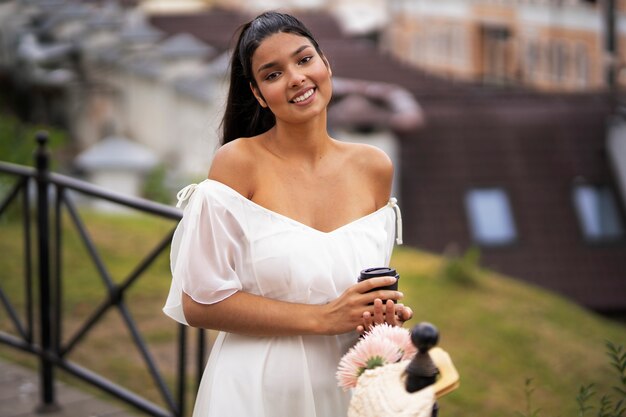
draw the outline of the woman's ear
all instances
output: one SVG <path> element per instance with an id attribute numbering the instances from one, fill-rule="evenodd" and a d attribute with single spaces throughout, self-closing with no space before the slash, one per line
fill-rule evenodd
<path id="1" fill-rule="evenodd" d="M 261 107 L 266 108 L 268 107 L 267 104 L 263 98 L 263 97 L 257 87 L 254 86 L 252 82 L 249 83 L 249 84 L 251 91 L 252 89 L 253 94 L 261 106 Z"/>

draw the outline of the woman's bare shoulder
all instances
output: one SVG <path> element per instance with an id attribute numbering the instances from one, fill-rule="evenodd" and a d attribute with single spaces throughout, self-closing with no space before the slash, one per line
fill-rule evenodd
<path id="1" fill-rule="evenodd" d="M 366 144 L 355 144 L 357 151 L 356 153 L 358 162 L 373 170 L 375 174 L 387 172 L 392 175 L 393 171 L 393 165 L 389 156 L 380 148 Z"/>
<path id="2" fill-rule="evenodd" d="M 346 143 L 346 149 L 350 162 L 360 177 L 365 180 L 373 191 L 375 198 L 379 205 L 385 204 L 388 200 L 390 196 L 394 170 L 392 161 L 388 155 L 381 149 L 371 145 L 358 143 Z"/>
<path id="3" fill-rule="evenodd" d="M 392 178 L 393 173 L 393 163 L 387 154 L 379 148 L 371 145 L 360 143 L 343 143 L 342 146 L 350 164 L 361 173 L 370 176 L 380 176 Z"/>
<path id="4" fill-rule="evenodd" d="M 256 146 L 252 138 L 241 138 L 232 141 L 220 147 L 215 154 L 208 174 L 208 178 L 222 183 L 237 191 L 245 197 L 250 198 L 253 194 L 256 169 L 254 154 L 254 147 Z"/>

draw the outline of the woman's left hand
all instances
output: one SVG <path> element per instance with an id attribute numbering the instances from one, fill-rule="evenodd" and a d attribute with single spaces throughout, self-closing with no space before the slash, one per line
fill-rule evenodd
<path id="1" fill-rule="evenodd" d="M 412 319 L 413 313 L 411 308 L 402 304 L 396 304 L 391 300 L 387 300 L 386 304 L 383 304 L 382 300 L 376 299 L 374 302 L 374 312 L 373 314 L 368 311 L 363 312 L 363 324 L 358 326 L 356 330 L 359 334 L 363 334 L 377 324 L 386 323 L 392 326 L 402 326 L 404 322 Z"/>

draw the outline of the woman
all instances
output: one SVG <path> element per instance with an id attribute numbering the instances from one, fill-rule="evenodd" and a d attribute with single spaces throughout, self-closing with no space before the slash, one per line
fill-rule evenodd
<path id="1" fill-rule="evenodd" d="M 402 297 L 400 292 L 375 289 L 395 282 L 393 277 L 380 277 L 356 284 L 360 269 L 388 264 L 395 235 L 396 221 L 395 205 L 389 198 L 393 169 L 389 158 L 381 151 L 366 145 L 341 143 L 329 137 L 326 127 L 327 108 L 332 91 L 330 66 L 310 32 L 295 17 L 268 11 L 243 26 L 231 61 L 231 82 L 224 122 L 224 143 L 215 156 L 206 181 L 185 188 L 179 196 L 180 202 L 189 200 L 172 245 L 173 284 L 164 311 L 178 321 L 197 327 L 219 330 L 198 394 L 193 416 L 268 416 L 329 417 L 346 415 L 350 395 L 338 388 L 334 375 L 339 360 L 366 327 L 384 321 L 397 326 L 412 316 L 410 308 L 394 303 Z"/>

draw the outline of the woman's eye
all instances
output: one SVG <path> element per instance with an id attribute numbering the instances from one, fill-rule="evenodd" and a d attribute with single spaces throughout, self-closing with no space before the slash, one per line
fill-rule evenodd
<path id="1" fill-rule="evenodd" d="M 299 62 L 299 64 L 305 64 L 309 62 L 313 57 L 311 56 L 306 56 L 302 58 Z"/>
<path id="2" fill-rule="evenodd" d="M 265 80 L 270 80 L 270 81 L 278 77 L 279 75 L 279 73 L 277 72 L 273 72 L 269 74 L 265 77 Z"/>

